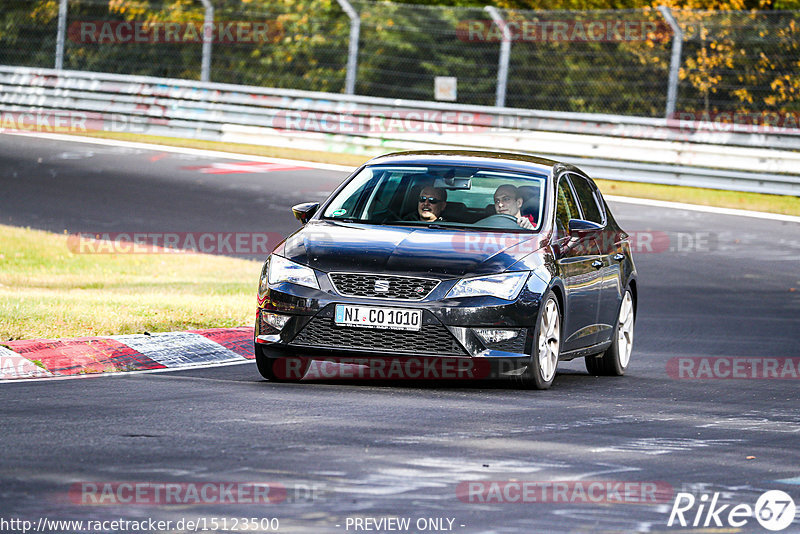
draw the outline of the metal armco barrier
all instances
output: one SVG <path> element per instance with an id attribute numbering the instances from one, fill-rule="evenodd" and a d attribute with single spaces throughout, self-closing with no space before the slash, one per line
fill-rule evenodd
<path id="1" fill-rule="evenodd" d="M 443 148 L 524 151 L 578 164 L 596 178 L 691 186 L 800 196 L 800 129 L 747 131 L 745 125 L 734 129 L 718 123 L 540 111 L 403 100 L 87 72 L 0 66 L 0 129 L 63 131 L 99 130 L 345 152 L 371 156 L 397 150 Z"/>

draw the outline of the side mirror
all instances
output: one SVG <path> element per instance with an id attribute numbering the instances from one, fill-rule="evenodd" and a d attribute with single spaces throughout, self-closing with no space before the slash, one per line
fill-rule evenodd
<path id="1" fill-rule="evenodd" d="M 590 221 L 579 219 L 570 219 L 568 225 L 568 229 L 570 236 L 580 236 L 592 232 L 596 232 L 603 229 L 602 225 Z"/>
<path id="2" fill-rule="evenodd" d="M 308 202 L 299 204 L 292 207 L 292 211 L 296 219 L 300 221 L 302 224 L 306 224 L 311 217 L 316 213 L 319 207 L 319 202 Z"/>

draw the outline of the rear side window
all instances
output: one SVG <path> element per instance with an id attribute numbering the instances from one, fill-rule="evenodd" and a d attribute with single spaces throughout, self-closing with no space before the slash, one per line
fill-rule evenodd
<path id="1" fill-rule="evenodd" d="M 572 174 L 570 178 L 582 209 L 584 219 L 599 224 L 603 224 L 603 216 L 599 206 L 593 189 L 587 180 L 580 176 Z"/>

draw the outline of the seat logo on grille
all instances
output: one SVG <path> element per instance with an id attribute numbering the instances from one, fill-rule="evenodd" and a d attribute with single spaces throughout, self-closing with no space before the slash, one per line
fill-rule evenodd
<path id="1" fill-rule="evenodd" d="M 382 279 L 376 279 L 374 285 L 374 292 L 388 292 L 390 288 L 390 281 Z"/>

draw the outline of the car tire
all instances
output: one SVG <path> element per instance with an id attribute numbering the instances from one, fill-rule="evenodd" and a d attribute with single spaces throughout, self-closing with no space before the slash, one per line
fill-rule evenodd
<path id="1" fill-rule="evenodd" d="M 526 370 L 520 377 L 523 387 L 544 390 L 550 388 L 554 380 L 560 355 L 562 331 L 561 327 L 562 317 L 558 301 L 552 292 L 548 291 L 543 298 L 537 318 L 532 349 L 529 363 Z"/>
<path id="2" fill-rule="evenodd" d="M 260 344 L 256 343 L 254 348 L 254 352 L 257 368 L 262 377 L 273 382 L 299 382 L 305 374 L 309 364 L 306 360 L 301 358 L 301 362 L 299 372 L 296 377 L 290 378 L 282 375 L 287 373 L 276 373 L 275 366 L 279 359 L 269 357 L 264 353 L 263 348 Z M 285 365 L 283 368 L 286 369 L 285 362 L 281 362 Z"/>
<path id="3" fill-rule="evenodd" d="M 254 349 L 255 358 L 258 370 L 262 377 L 271 381 L 275 381 L 274 371 L 273 367 L 275 359 L 267 357 L 262 351 L 260 344 L 256 343 Z"/>
<path id="4" fill-rule="evenodd" d="M 599 355 L 587 356 L 585 360 L 586 368 L 590 374 L 598 376 L 620 376 L 624 375 L 630 362 L 632 350 L 635 317 L 631 290 L 627 288 L 621 302 L 613 335 L 611 346 Z"/>

